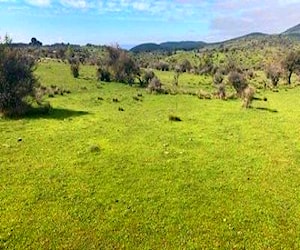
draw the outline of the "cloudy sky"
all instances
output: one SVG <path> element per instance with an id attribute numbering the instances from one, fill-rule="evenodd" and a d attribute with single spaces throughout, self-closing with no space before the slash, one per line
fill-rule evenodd
<path id="1" fill-rule="evenodd" d="M 15 42 L 29 42 L 32 36 L 46 44 L 58 42 L 67 42 L 81 44 L 91 43 L 96 44 L 111 44 L 115 43 L 132 45 L 147 42 L 155 42 L 193 40 L 203 40 L 209 42 L 224 40 L 252 32 L 279 33 L 294 25 L 300 23 L 300 0 L 159 0 L 155 1 L 149 0 L 0 0 L 0 34 L 2 38 L 7 32 Z"/>

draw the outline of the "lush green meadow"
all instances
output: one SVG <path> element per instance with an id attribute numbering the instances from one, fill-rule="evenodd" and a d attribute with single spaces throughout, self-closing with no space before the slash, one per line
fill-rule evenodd
<path id="1" fill-rule="evenodd" d="M 62 63 L 44 62 L 37 69 L 36 73 L 44 85 L 54 85 L 70 90 L 70 94 L 48 98 L 53 108 L 50 115 L 38 116 L 12 120 L 0 118 L 0 249 L 249 249 L 300 249 L 300 126 L 300 91 L 298 87 L 291 89 L 280 88 L 279 92 L 264 91 L 259 94 L 268 97 L 268 102 L 255 102 L 252 109 L 242 110 L 240 100 L 199 100 L 196 96 L 184 95 L 151 95 L 142 89 L 114 83 L 102 84 L 96 81 L 94 67 L 82 67 L 79 79 L 72 78 L 68 65 Z M 190 84 L 194 89 L 208 86 L 210 79 L 182 74 L 178 84 Z M 173 76 L 169 73 L 159 73 L 163 83 Z M 181 118 L 182 122 L 170 122 L 168 115 L 175 115 Z M 139 94 L 140 101 L 132 99 Z M 112 102 L 115 97 L 120 102 Z"/>

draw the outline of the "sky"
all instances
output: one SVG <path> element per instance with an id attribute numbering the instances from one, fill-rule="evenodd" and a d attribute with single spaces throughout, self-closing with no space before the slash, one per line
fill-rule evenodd
<path id="1" fill-rule="evenodd" d="M 126 46 L 131 46 L 147 42 L 153 42 L 158 43 L 168 41 L 194 41 L 217 42 L 254 32 L 262 32 L 271 34 L 280 33 L 291 27 L 300 23 L 300 0 L 159 0 L 155 1 L 145 0 L 21 0 L 0 0 L 0 36 L 7 34 L 16 42 L 22 42 L 29 43 L 33 36 L 45 44 L 60 42 L 84 45 L 88 43 L 100 45 L 120 44 Z"/>

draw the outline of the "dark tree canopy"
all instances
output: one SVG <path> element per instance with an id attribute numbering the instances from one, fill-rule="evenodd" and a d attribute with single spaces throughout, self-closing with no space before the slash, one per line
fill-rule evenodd
<path id="1" fill-rule="evenodd" d="M 32 58 L 22 54 L 20 51 L 13 49 L 3 45 L 0 45 L 0 112 L 6 115 L 20 115 L 25 112 L 28 105 L 24 99 L 26 97 L 30 96 L 35 97 L 35 88 L 37 81 L 33 74 L 34 65 L 35 65 L 34 61 Z"/>
<path id="2" fill-rule="evenodd" d="M 28 45 L 35 46 L 42 46 L 42 42 L 38 41 L 34 36 L 31 40 L 30 44 Z"/>
<path id="3" fill-rule="evenodd" d="M 243 91 L 248 85 L 246 80 L 244 74 L 240 73 L 236 71 L 233 71 L 229 73 L 228 78 L 229 82 L 231 83 L 233 87 L 236 91 L 240 97 Z"/>

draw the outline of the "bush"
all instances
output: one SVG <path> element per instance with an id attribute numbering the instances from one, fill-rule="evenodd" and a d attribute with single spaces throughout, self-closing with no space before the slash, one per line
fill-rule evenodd
<path id="1" fill-rule="evenodd" d="M 79 62 L 77 61 L 73 62 L 71 62 L 70 66 L 71 72 L 74 78 L 78 78 L 79 76 Z"/>
<path id="2" fill-rule="evenodd" d="M 160 81 L 157 77 L 154 77 L 154 79 L 153 77 L 148 85 L 148 89 L 150 93 L 156 92 L 157 93 L 161 93 L 163 92 L 162 85 Z"/>
<path id="3" fill-rule="evenodd" d="M 267 65 L 266 69 L 265 70 L 267 78 L 271 80 L 273 87 L 275 87 L 277 86 L 279 81 L 282 74 L 282 70 L 280 66 L 272 63 L 272 64 Z"/>
<path id="4" fill-rule="evenodd" d="M 289 84 L 291 84 L 291 78 L 293 73 L 299 70 L 300 70 L 300 51 L 296 52 L 294 51 L 290 51 L 283 60 L 282 65 L 285 70 L 287 74 L 288 85 Z"/>
<path id="5" fill-rule="evenodd" d="M 148 70 L 144 71 L 144 73 L 141 80 L 139 77 L 140 85 L 142 87 L 148 86 L 151 81 L 155 76 L 155 74 L 152 70 L 146 69 Z"/>
<path id="6" fill-rule="evenodd" d="M 30 106 L 25 99 L 35 99 L 35 86 L 37 85 L 37 81 L 33 74 L 35 63 L 33 58 L 24 55 L 19 51 L 0 44 L 0 112 L 8 116 L 18 116 L 23 114 L 27 111 Z"/>
<path id="7" fill-rule="evenodd" d="M 246 80 L 243 74 L 236 71 L 233 71 L 229 73 L 228 78 L 229 82 L 231 83 L 233 87 L 236 91 L 239 97 L 240 96 L 241 96 L 243 91 L 248 85 Z"/>
<path id="8" fill-rule="evenodd" d="M 225 75 L 221 74 L 218 70 L 214 75 L 213 81 L 217 89 L 217 94 L 220 99 L 225 99 L 226 97 L 226 90 L 224 82 L 223 84 L 224 76 Z"/>
<path id="9" fill-rule="evenodd" d="M 184 59 L 179 65 L 181 73 L 182 72 L 189 72 L 192 68 L 192 66 L 189 60 L 188 59 Z"/>
<path id="10" fill-rule="evenodd" d="M 163 71 L 169 71 L 170 69 L 170 67 L 168 63 L 164 61 L 160 61 L 156 63 L 155 63 L 152 65 L 154 69 L 160 70 Z"/>
<path id="11" fill-rule="evenodd" d="M 110 72 L 106 69 L 102 68 L 98 68 L 97 71 L 97 78 L 99 81 L 110 82 L 111 80 L 111 76 Z"/>
<path id="12" fill-rule="evenodd" d="M 140 70 L 136 63 L 135 62 L 126 52 L 122 50 L 118 47 L 106 47 L 107 53 L 106 65 L 105 65 L 109 70 L 111 73 L 112 80 L 123 83 L 133 84 L 136 77 L 140 74 Z"/>

